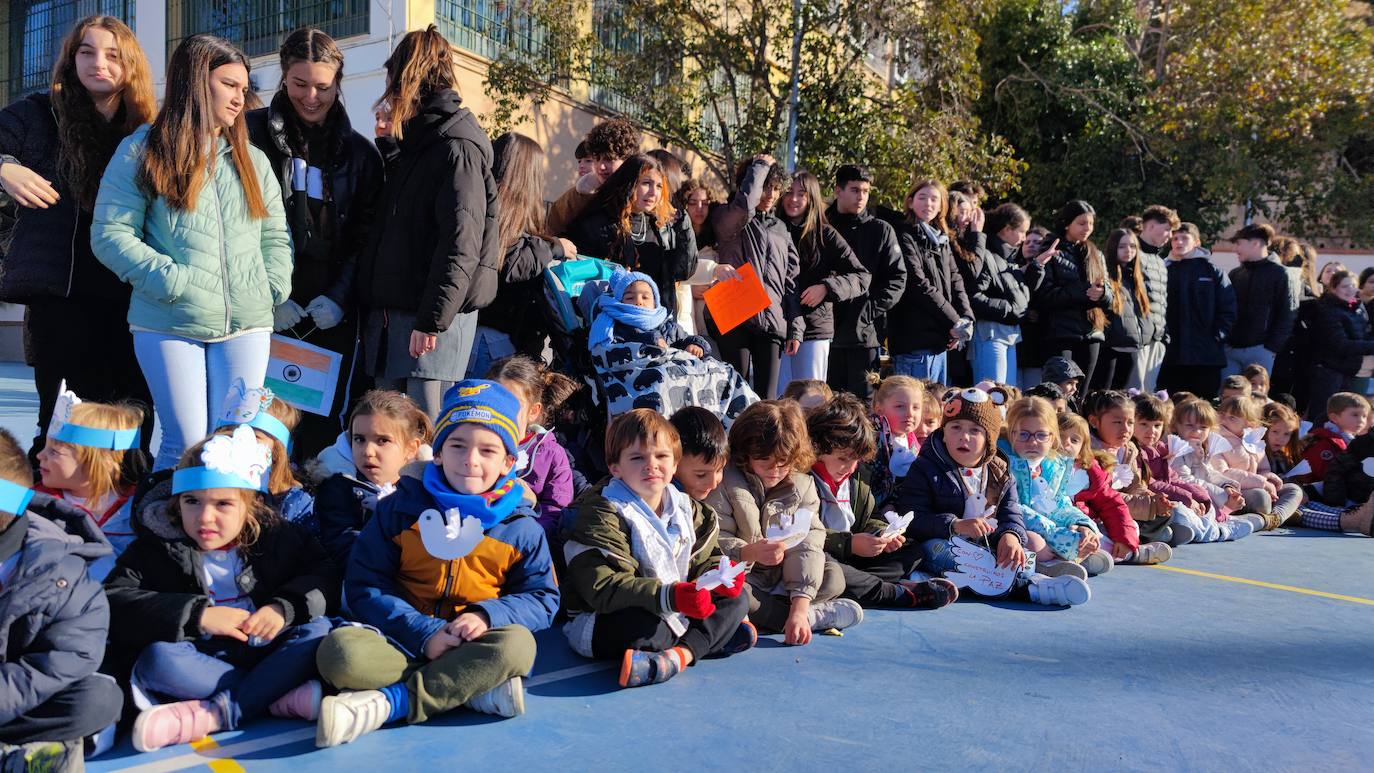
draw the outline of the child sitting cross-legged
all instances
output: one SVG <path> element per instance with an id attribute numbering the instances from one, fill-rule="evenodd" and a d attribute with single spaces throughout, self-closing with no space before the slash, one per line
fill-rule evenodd
<path id="1" fill-rule="evenodd" d="M 1297 484 L 1287 483 L 1269 468 L 1265 442 L 1266 428 L 1262 426 L 1259 402 L 1253 398 L 1238 396 L 1223 399 L 1218 409 L 1219 433 L 1230 445 L 1229 449 L 1221 453 L 1227 468 L 1223 474 L 1241 484 L 1248 509 L 1262 517 L 1264 529 L 1276 528 L 1295 516 L 1303 498 L 1303 491 Z"/>
<path id="2" fill-rule="evenodd" d="M 1109 479 L 1113 488 L 1120 492 L 1137 524 L 1141 540 L 1147 542 L 1185 535 L 1181 542 L 1176 541 L 1171 544 L 1191 541 L 1195 528 L 1171 529 L 1172 525 L 1180 522 L 1189 514 L 1177 509 L 1165 494 L 1152 491 L 1148 485 L 1148 469 L 1142 462 L 1139 449 L 1133 442 L 1135 414 L 1135 404 L 1126 393 L 1118 390 L 1102 390 L 1088 394 L 1082 404 L 1082 411 L 1091 429 L 1091 448 L 1106 453 L 1115 463 Z"/>
<path id="3" fill-rule="evenodd" d="M 10 433 L 0 429 L 0 611 L 0 669 L 5 687 L 0 692 L 0 770 L 41 771 L 81 770 L 84 739 L 110 727 L 119 716 L 124 696 L 115 680 L 96 671 L 105 648 L 110 618 L 106 596 L 88 570 L 93 562 L 109 555 L 111 547 L 92 520 L 82 511 L 50 495 L 31 492 L 32 472 L 28 458 Z"/>
<path id="4" fill-rule="evenodd" d="M 730 459 L 721 484 L 706 498 L 720 520 L 722 550 L 733 560 L 749 562 L 750 618 L 762 633 L 783 632 L 787 644 L 804 645 L 810 643 L 813 631 L 848 628 L 863 621 L 862 607 L 852 600 L 839 598 L 844 590 L 844 577 L 838 563 L 824 553 L 826 531 L 820 519 L 821 505 L 815 482 L 809 474 L 814 458 L 801 409 L 792 401 L 760 401 L 743 410 L 729 430 Z M 781 539 L 768 539 L 770 526 Z"/>
<path id="5" fill-rule="evenodd" d="M 1054 407 L 1048 400 L 1036 396 L 1013 401 L 1007 408 L 1007 455 L 1010 472 L 1016 483 L 1023 521 L 1029 533 L 1030 545 L 1037 554 L 1037 570 L 1050 575 L 1062 563 L 1080 564 L 1086 575 L 1097 575 L 1109 571 L 1114 563 L 1111 556 L 1100 548 L 1100 535 L 1095 522 L 1073 504 L 1072 498 L 1081 488 L 1075 488 L 1075 481 L 1084 476 L 1074 476 L 1073 458 L 1062 455 L 1059 449 L 1058 417 Z"/>
<path id="6" fill-rule="evenodd" d="M 820 496 L 822 521 L 827 531 L 825 551 L 839 563 L 845 578 L 845 596 L 867 607 L 935 609 L 949 605 L 958 598 L 958 591 L 952 582 L 942 578 L 923 580 L 907 579 L 923 558 L 920 542 L 906 540 L 905 531 L 883 536 L 890 523 L 879 515 L 870 488 L 855 474 L 859 465 L 873 456 L 876 449 L 874 432 L 862 401 L 846 392 L 806 412 L 807 428 L 817 457 L 811 473 Z"/>
<path id="7" fill-rule="evenodd" d="M 1154 395 L 1142 393 L 1134 396 L 1136 416 L 1132 439 L 1139 450 L 1138 461 L 1144 468 L 1144 475 L 1150 492 L 1164 495 L 1172 502 L 1182 505 L 1200 517 L 1224 522 L 1230 518 L 1246 518 L 1231 514 L 1226 502 L 1229 495 L 1226 491 L 1208 487 L 1204 482 L 1185 480 L 1175 468 L 1168 434 L 1173 415 L 1173 404 Z M 1219 501 L 1213 502 L 1213 492 Z"/>
<path id="8" fill-rule="evenodd" d="M 425 465 L 421 481 L 403 475 L 394 493 L 382 500 L 356 539 L 345 575 L 345 597 L 354 619 L 370 627 L 347 627 L 334 631 L 321 646 L 317 658 L 321 675 L 342 693 L 323 700 L 315 745 L 329 747 L 347 743 L 392 721 L 423 722 L 458 707 L 509 717 L 524 713 L 523 677 L 529 673 L 535 658 L 534 632 L 549 627 L 560 603 L 547 541 L 532 509 L 522 504 L 524 490 L 512 472 L 516 460 L 518 399 L 497 382 L 468 379 L 447 390 L 435 432 L 433 463 Z"/>
<path id="9" fill-rule="evenodd" d="M 1134 564 L 1153 564 L 1167 562 L 1173 556 L 1170 546 L 1163 542 L 1141 542 L 1138 528 L 1121 493 L 1111 486 L 1108 468 L 1115 465 L 1115 460 L 1105 453 L 1094 453 L 1091 448 L 1091 432 L 1086 419 L 1074 413 L 1059 413 L 1058 422 L 1060 448 L 1065 456 L 1073 460 L 1076 469 L 1087 475 L 1086 486 L 1073 495 L 1074 504 L 1092 518 L 1099 528 L 1101 548 L 1109 553 L 1117 563 Z"/>
<path id="10" fill-rule="evenodd" d="M 563 547 L 568 569 L 564 585 L 566 605 L 574 617 L 563 629 L 573 650 L 586 657 L 620 660 L 620 686 L 631 687 L 664 682 L 705 657 L 735 654 L 752 648 L 758 636 L 746 619 L 749 598 L 741 596 L 745 583 L 744 568 L 715 588 L 698 588 L 697 580 L 719 567 L 724 555 L 718 544 L 719 527 L 713 512 L 670 484 L 683 453 L 676 429 L 656 411 L 638 408 L 615 418 L 607 428 L 605 450 L 612 478 L 578 497 L 571 537 Z"/>
<path id="11" fill-rule="evenodd" d="M 929 570 L 946 573 L 959 571 L 952 539 L 957 536 L 992 551 L 999 566 L 1020 571 L 1026 567 L 1028 538 L 1021 515 L 1017 491 L 1006 462 L 997 456 L 995 445 L 1003 424 L 1001 411 L 987 393 L 973 388 L 955 392 L 944 405 L 942 427 L 929 437 L 894 498 L 896 512 L 913 511 L 915 518 L 908 530 L 907 537 L 922 541 Z M 1037 574 L 1033 583 L 1017 582 L 1011 592 L 1035 603 L 1066 606 L 1085 603 L 1092 597 L 1086 581 L 1074 576 L 1049 577 Z"/>
<path id="12" fill-rule="evenodd" d="M 1254 489 L 1244 492 L 1236 480 L 1226 474 L 1227 465 L 1223 452 L 1229 448 L 1228 442 L 1218 434 L 1219 423 L 1216 411 L 1209 403 L 1198 398 L 1175 405 L 1170 429 L 1188 445 L 1171 457 L 1171 464 L 1184 482 L 1200 486 L 1207 491 L 1214 505 L 1209 512 L 1196 512 L 1188 508 L 1176 507 L 1171 525 L 1173 536 L 1171 543 L 1177 545 L 1189 542 L 1212 542 L 1239 539 L 1252 533 L 1266 521 L 1257 507 L 1268 505 L 1271 501 L 1262 489 Z"/>

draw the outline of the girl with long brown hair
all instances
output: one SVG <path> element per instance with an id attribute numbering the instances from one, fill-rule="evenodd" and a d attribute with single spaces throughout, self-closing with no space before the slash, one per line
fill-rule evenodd
<path id="1" fill-rule="evenodd" d="M 454 49 L 433 26 L 405 34 L 385 64 L 386 88 L 376 104 L 386 112 L 397 154 L 388 160 L 388 173 L 367 249 L 359 256 L 357 284 L 360 302 L 368 309 L 363 328 L 368 370 L 380 386 L 408 393 L 432 418 L 438 415 L 447 386 L 465 377 L 477 324 L 477 311 L 489 305 L 496 295 L 501 254 L 497 223 L 497 185 L 492 171 L 493 153 L 489 138 L 458 93 Z"/>
<path id="2" fill-rule="evenodd" d="M 1108 282 L 1111 288 L 1111 296 L 1105 345 L 1099 354 L 1095 388 L 1123 390 L 1129 382 L 1135 369 L 1138 352 L 1156 337 L 1155 317 L 1151 315 L 1139 240 L 1135 233 L 1128 229 L 1116 229 L 1109 235 L 1105 252 Z"/>
<path id="3" fill-rule="evenodd" d="M 0 235 L 0 251 L 5 252 L 4 271 L 0 273 L 0 301 L 26 304 L 26 342 L 39 400 L 38 427 L 47 428 L 63 379 L 75 391 L 97 402 L 152 401 L 137 364 L 127 323 L 130 288 L 96 260 L 89 243 L 92 209 L 102 173 L 120 141 L 137 127 L 151 120 L 156 109 L 147 60 L 132 31 L 122 21 L 110 16 L 90 16 L 78 22 L 64 38 L 52 73 L 51 90 L 23 97 L 0 112 L 0 186 L 17 205 L 13 229 Z M 34 459 L 45 444 L 46 434 L 39 432 L 29 456 Z M 152 435 L 152 411 L 145 411 L 144 442 Z"/>
<path id="4" fill-rule="evenodd" d="M 1086 201 L 1074 200 L 1065 204 L 1054 216 L 1052 232 L 1045 237 L 1046 244 L 1057 240 L 1057 252 L 1043 264 L 1044 278 L 1032 295 L 1031 305 L 1042 321 L 1048 355 L 1057 355 L 1070 359 L 1084 371 L 1086 384 L 1094 383 L 1093 376 L 1107 323 L 1106 311 L 1112 305 L 1112 291 L 1106 280 L 1106 265 L 1102 253 L 1090 239 L 1095 224 L 1096 210 Z"/>
<path id="5" fill-rule="evenodd" d="M 236 379 L 242 378 L 249 388 L 262 386 L 267 369 L 274 307 L 287 300 L 290 291 L 292 255 L 279 186 L 269 160 L 248 142 L 242 113 L 249 85 L 247 57 L 225 40 L 199 33 L 182 41 L 168 63 L 166 100 L 153 125 L 139 128 L 121 143 L 106 171 L 96 199 L 91 245 L 98 259 L 134 288 L 128 314 L 137 358 L 150 387 L 163 434 L 154 469 L 172 468 L 185 448 L 212 429 L 213 412 Z"/>
<path id="6" fill-rule="evenodd" d="M 352 128 L 339 94 L 345 58 L 331 37 L 318 29 L 305 27 L 288 34 L 280 49 L 281 83 L 269 106 L 246 113 L 249 140 L 266 155 L 277 175 L 291 232 L 294 257 L 290 298 L 274 309 L 274 327 L 278 332 L 341 355 L 333 402 L 323 414 L 304 413 L 290 449 L 295 460 L 310 459 L 333 442 L 343 428 L 343 419 L 352 390 L 359 325 L 353 290 L 354 268 L 360 251 L 366 245 L 376 199 L 383 183 L 381 157 L 375 145 Z"/>

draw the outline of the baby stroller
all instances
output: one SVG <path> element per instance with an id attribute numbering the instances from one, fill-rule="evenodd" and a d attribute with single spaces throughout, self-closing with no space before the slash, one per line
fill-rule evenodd
<path id="1" fill-rule="evenodd" d="M 607 419 L 606 400 L 600 389 L 588 345 L 589 321 L 577 302 L 590 282 L 595 289 L 598 282 L 603 286 L 619 266 L 608 261 L 580 256 L 574 260 L 553 262 L 544 271 L 545 312 L 547 317 L 554 368 L 585 386 L 562 403 L 554 420 L 555 433 L 560 443 L 573 455 L 576 467 L 594 478 L 594 473 L 607 473 L 603 450 Z"/>

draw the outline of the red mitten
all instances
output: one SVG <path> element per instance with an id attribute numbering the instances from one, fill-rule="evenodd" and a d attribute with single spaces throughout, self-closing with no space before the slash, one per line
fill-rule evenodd
<path id="1" fill-rule="evenodd" d="M 743 591 L 746 580 L 747 572 L 741 572 L 735 579 L 732 584 L 718 586 L 714 591 L 721 597 L 727 599 L 733 599 L 738 597 Z"/>
<path id="2" fill-rule="evenodd" d="M 672 601 L 674 609 L 690 618 L 697 619 L 705 619 L 715 612 L 716 608 L 709 591 L 698 589 L 692 582 L 680 582 L 673 585 L 672 590 Z"/>

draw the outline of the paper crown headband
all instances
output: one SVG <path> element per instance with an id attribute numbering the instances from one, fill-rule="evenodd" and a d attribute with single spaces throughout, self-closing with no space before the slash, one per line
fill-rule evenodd
<path id="1" fill-rule="evenodd" d="M 7 480 L 0 479 L 0 512 L 7 512 L 21 517 L 26 511 L 35 493 L 30 489 Z"/>
<path id="2" fill-rule="evenodd" d="M 252 428 L 247 425 L 240 425 L 229 435 L 215 435 L 205 442 L 201 452 L 201 466 L 187 467 L 176 470 L 172 478 L 172 494 L 179 494 L 189 491 L 217 488 L 236 488 L 266 491 L 271 461 L 271 450 L 259 442 Z"/>
<path id="3" fill-rule="evenodd" d="M 249 389 L 242 378 L 236 378 L 223 402 L 216 426 L 246 425 L 261 430 L 279 441 L 289 452 L 291 444 L 291 434 L 286 425 L 269 413 L 268 408 L 276 398 L 273 392 L 266 387 Z"/>
<path id="4" fill-rule="evenodd" d="M 68 388 L 64 379 L 60 385 L 56 403 L 47 433 L 48 439 L 76 445 L 112 450 L 127 450 L 137 447 L 140 442 L 140 430 L 136 428 L 126 430 L 93 428 L 72 423 L 70 419 L 73 408 L 83 401 Z"/>

